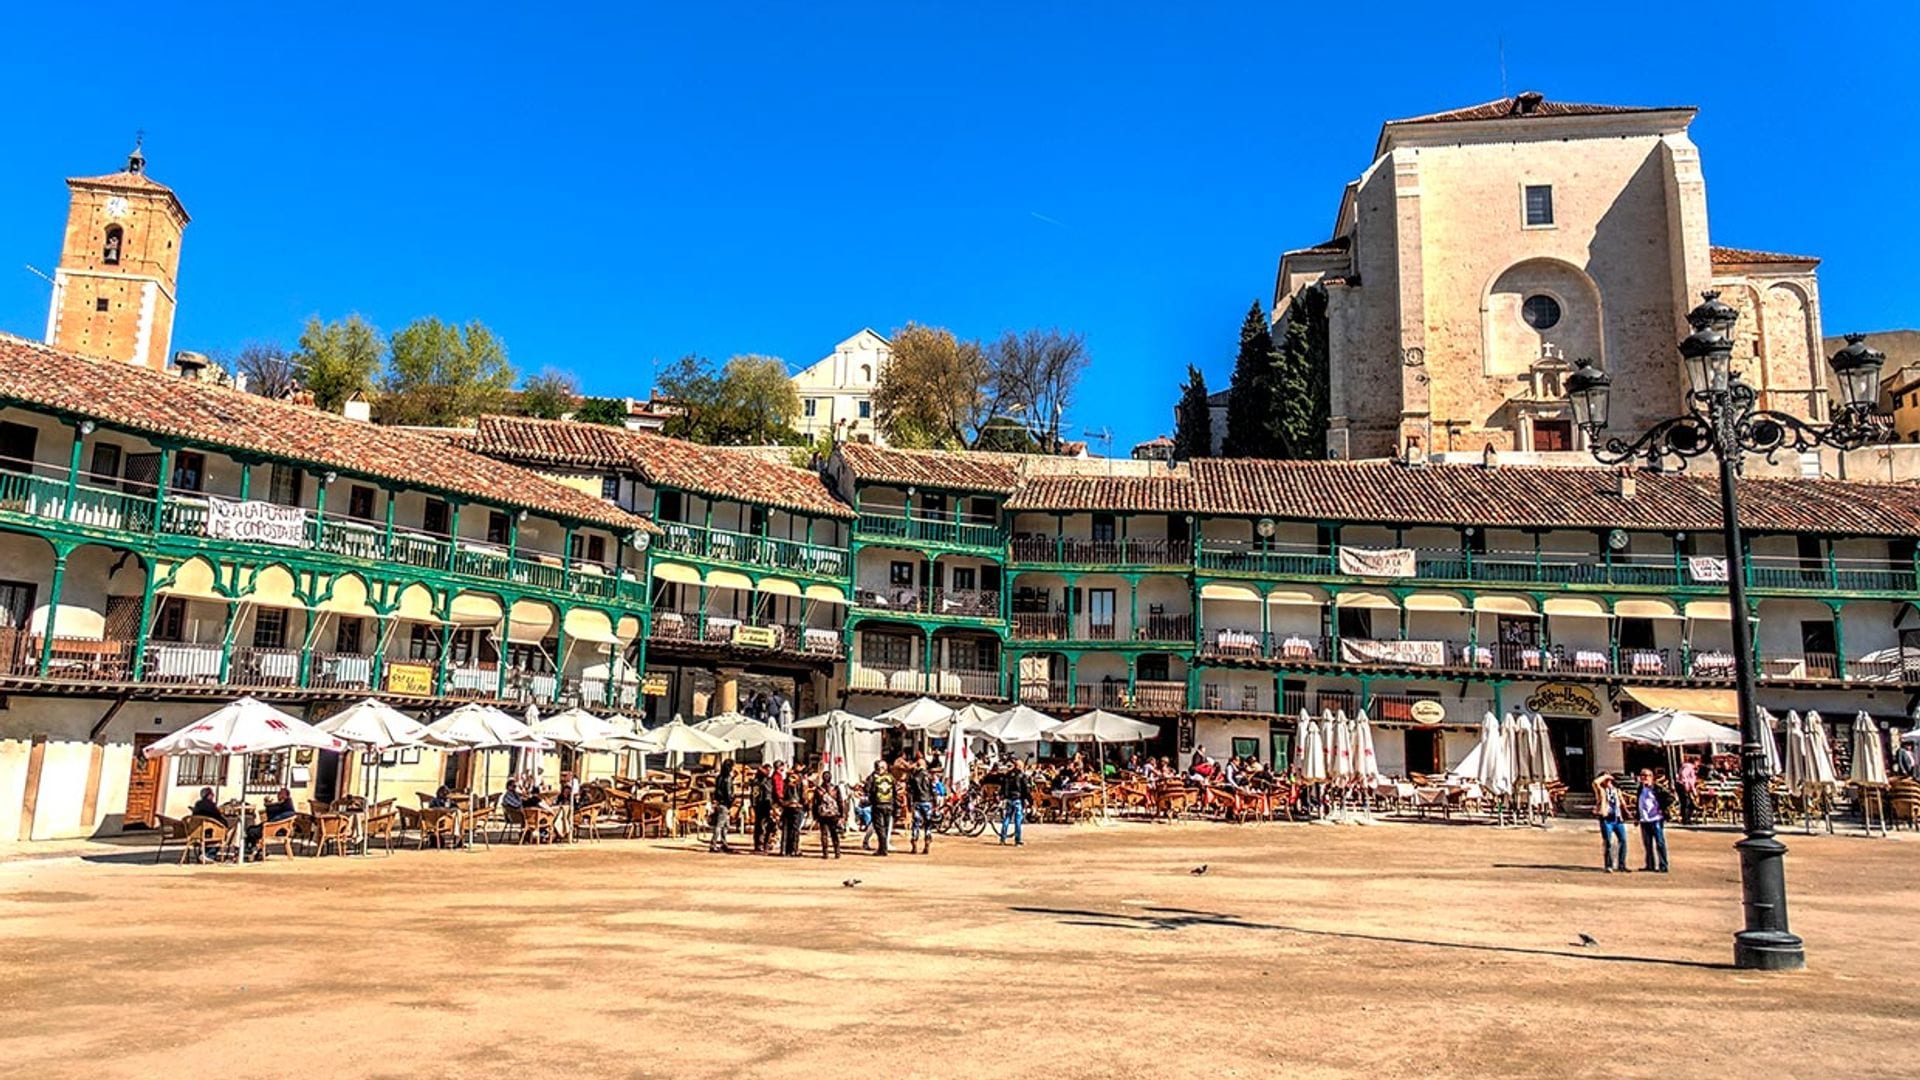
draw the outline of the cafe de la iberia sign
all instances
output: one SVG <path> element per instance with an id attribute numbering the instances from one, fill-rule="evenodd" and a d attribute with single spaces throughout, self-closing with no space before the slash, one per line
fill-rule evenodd
<path id="1" fill-rule="evenodd" d="M 1525 702 L 1528 712 L 1544 714 L 1574 715 L 1592 718 L 1599 716 L 1602 704 L 1592 690 L 1584 686 L 1570 683 L 1548 683 L 1540 686 Z"/>

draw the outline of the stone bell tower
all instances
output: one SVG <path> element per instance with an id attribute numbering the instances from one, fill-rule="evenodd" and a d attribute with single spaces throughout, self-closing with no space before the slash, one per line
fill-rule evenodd
<path id="1" fill-rule="evenodd" d="M 189 217 L 172 190 L 148 177 L 141 147 L 137 143 L 122 172 L 68 179 L 71 198 L 62 251 L 55 273 L 46 334 L 48 344 L 79 354 L 163 370 L 170 352 L 181 241 Z"/>

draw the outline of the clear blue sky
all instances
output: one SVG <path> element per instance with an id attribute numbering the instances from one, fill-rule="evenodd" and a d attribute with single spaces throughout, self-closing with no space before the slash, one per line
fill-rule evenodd
<path id="1" fill-rule="evenodd" d="M 803 365 L 864 325 L 886 332 L 912 318 L 980 336 L 1038 324 L 1084 331 L 1095 362 L 1069 422 L 1073 430 L 1111 426 L 1115 452 L 1168 428 L 1176 385 L 1190 361 L 1223 386 L 1247 302 L 1269 296 L 1279 252 L 1326 237 L 1342 184 L 1364 168 L 1381 121 L 1499 97 L 1502 37 L 1508 87 L 1567 101 L 1696 105 L 1716 242 L 1820 255 L 1826 330 L 1920 325 L 1911 265 L 1920 229 L 1909 181 L 1916 168 L 1916 21 L 1893 4 L 1590 5 L 1439 5 L 1216 4 L 870 3 L 526 5 L 525 15 L 480 14 L 484 5 L 258 6 L 12 4 L 0 22 L 10 46 L 0 82 L 0 330 L 42 334 L 48 287 L 21 267 L 55 261 L 65 209 L 64 177 L 112 171 L 144 127 L 151 174 L 176 188 L 189 210 L 175 346 L 210 350 L 257 338 L 291 341 L 305 317 L 361 311 L 389 330 L 421 314 L 489 322 L 523 370 L 571 368 L 591 394 L 644 394 L 656 360 L 760 351 Z"/>

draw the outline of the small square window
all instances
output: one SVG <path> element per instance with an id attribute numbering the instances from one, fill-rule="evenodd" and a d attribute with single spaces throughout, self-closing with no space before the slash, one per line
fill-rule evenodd
<path id="1" fill-rule="evenodd" d="M 1554 223 L 1552 186 L 1548 185 L 1525 185 L 1524 193 L 1525 224 L 1530 227 L 1539 226 L 1550 226 Z"/>
<path id="2" fill-rule="evenodd" d="M 860 418 L 865 419 L 870 418 L 872 414 L 872 404 L 870 400 L 861 400 L 858 405 L 858 414 Z"/>
<path id="3" fill-rule="evenodd" d="M 913 583 L 913 563 L 896 561 L 890 564 L 890 570 L 889 583 L 895 587 L 911 587 Z"/>
<path id="4" fill-rule="evenodd" d="M 817 409 L 818 399 L 808 398 L 803 400 L 803 415 L 811 419 L 817 415 Z"/>
<path id="5" fill-rule="evenodd" d="M 110 308 L 110 302 L 108 298 L 104 297 L 96 298 L 96 312 L 107 312 Z"/>
<path id="6" fill-rule="evenodd" d="M 602 498 L 612 502 L 618 502 L 620 490 L 620 477 L 616 474 L 607 474 L 602 476 L 601 487 Z"/>

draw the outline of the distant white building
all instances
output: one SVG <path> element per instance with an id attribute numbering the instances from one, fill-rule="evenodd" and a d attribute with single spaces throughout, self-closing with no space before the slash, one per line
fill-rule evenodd
<path id="1" fill-rule="evenodd" d="M 891 344 L 869 327 L 837 344 L 832 354 L 791 376 L 801 402 L 801 412 L 795 428 L 812 439 L 830 433 L 836 440 L 885 444 L 873 421 L 872 392 L 883 366 L 891 359 Z"/>

